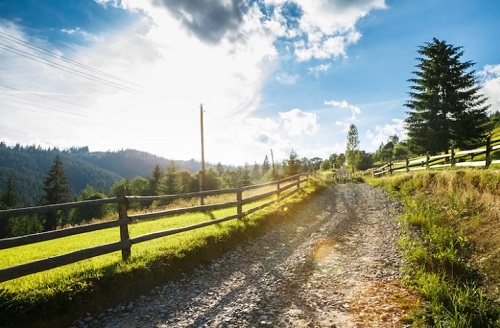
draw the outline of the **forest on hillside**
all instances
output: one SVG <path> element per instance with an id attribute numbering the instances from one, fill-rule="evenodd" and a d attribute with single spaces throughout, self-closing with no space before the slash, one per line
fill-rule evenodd
<path id="1" fill-rule="evenodd" d="M 22 146 L 18 144 L 12 147 L 7 146 L 4 142 L 0 142 L 0 190 L 5 190 L 7 181 L 10 177 L 14 182 L 19 206 L 31 206 L 40 204 L 42 193 L 43 180 L 49 169 L 56 154 L 60 154 L 70 185 L 71 195 L 79 195 L 88 185 L 100 192 L 107 193 L 116 182 L 126 178 L 132 179 L 137 176 L 145 177 L 150 176 L 156 164 L 163 168 L 169 164 L 170 160 L 145 152 L 136 150 L 128 150 L 100 152 L 90 152 L 88 147 L 74 148 L 63 150 L 52 148 L 45 149 L 40 146 Z M 193 160 L 187 161 L 173 161 L 178 167 L 194 172 L 200 170 L 200 162 Z"/>
<path id="2" fill-rule="evenodd" d="M 197 166 L 195 161 L 169 161 L 165 166 L 157 163 L 168 161 L 144 152 L 130 150 L 126 151 L 94 154 L 85 149 L 73 149 L 62 151 L 51 149 L 44 150 L 39 147 L 7 147 L 3 143 L 0 152 L 0 172 L 4 175 L 5 185 L 0 191 L 0 210 L 13 209 L 27 206 L 23 199 L 37 193 L 30 201 L 35 205 L 59 204 L 74 201 L 92 200 L 129 195 L 152 196 L 157 195 L 189 193 L 199 191 L 203 180 L 203 190 L 231 188 L 265 182 L 285 176 L 291 176 L 301 172 L 320 169 L 320 158 L 313 161 L 300 160 L 293 150 L 289 159 L 272 166 L 266 156 L 262 165 L 256 163 L 251 167 L 247 165 L 235 168 L 221 165 L 208 165 L 202 178 L 200 177 L 201 171 L 193 172 L 186 168 Z M 0 238 L 16 236 L 88 223 L 94 220 L 101 220 L 116 212 L 116 206 L 104 205 L 93 208 L 77 208 L 68 212 L 56 211 L 37 216 L 28 216 L 16 218 L 3 218 L 0 222 Z M 155 206 L 163 204 L 131 204 L 131 208 L 140 210 L 147 206 Z M 125 178 L 115 172 L 127 173 Z M 128 174 L 136 174 L 132 179 Z M 304 164 L 314 166 L 304 167 Z"/>

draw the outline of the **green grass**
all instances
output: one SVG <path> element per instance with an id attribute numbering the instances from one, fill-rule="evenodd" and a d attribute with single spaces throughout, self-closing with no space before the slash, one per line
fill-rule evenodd
<path id="1" fill-rule="evenodd" d="M 500 176 L 495 172 L 462 170 L 398 175 L 390 178 L 372 179 L 371 183 L 385 188 L 402 201 L 405 210 L 401 220 L 405 232 L 400 240 L 401 247 L 407 260 L 405 270 L 405 282 L 424 295 L 426 306 L 412 314 L 413 327 L 500 327 L 499 295 L 494 293 L 494 286 L 499 278 L 500 265 L 489 261 L 490 271 L 483 270 L 478 259 L 484 255 L 477 256 L 483 248 L 484 230 L 492 230 L 486 238 L 497 255 L 500 238 L 495 232 L 498 218 L 493 214 L 492 209 L 497 209 L 499 204 Z M 479 226 L 477 220 L 482 220 Z"/>
<path id="2" fill-rule="evenodd" d="M 303 183 L 301 191 L 279 203 L 266 208 L 240 220 L 234 220 L 138 244 L 132 246 L 132 256 L 127 262 L 122 261 L 120 252 L 113 253 L 78 262 L 73 264 L 8 281 L 0 284 L 0 324 L 10 324 L 19 318 L 40 319 L 49 318 L 61 311 L 66 311 L 91 305 L 93 298 L 98 297 L 98 290 L 107 290 L 111 286 L 130 280 L 137 280 L 147 275 L 160 276 L 173 269 L 172 264 L 184 260 L 189 261 L 199 261 L 201 252 L 210 245 L 221 244 L 221 248 L 228 247 L 238 238 L 253 233 L 264 227 L 269 217 L 286 217 L 285 213 L 289 207 L 298 206 L 306 200 L 308 196 L 326 187 L 326 180 L 312 177 L 308 183 Z M 106 243 L 119 241 L 119 228 L 108 229 L 0 251 L 0 267 L 6 267 Z M 236 209 L 232 208 L 203 213 L 194 213 L 134 223 L 129 226 L 130 238 L 153 232 L 184 226 L 236 214 Z M 266 202 L 267 199 L 243 206 L 243 211 Z M 221 202 L 221 199 L 206 202 Z"/>

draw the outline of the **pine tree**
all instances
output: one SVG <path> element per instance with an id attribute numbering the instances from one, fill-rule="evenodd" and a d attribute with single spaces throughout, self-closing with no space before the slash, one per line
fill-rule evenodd
<path id="1" fill-rule="evenodd" d="M 6 184 L 5 191 L 2 195 L 0 199 L 0 209 L 12 209 L 16 208 L 18 203 L 18 199 L 13 182 L 12 177 L 9 176 Z"/>
<path id="2" fill-rule="evenodd" d="M 408 117 L 405 121 L 409 139 L 409 143 L 413 150 L 422 153 L 426 151 L 436 153 L 448 150 L 453 140 L 459 148 L 468 148 L 478 143 L 485 132 L 485 124 L 487 120 L 486 110 L 490 107 L 484 103 L 488 99 L 478 93 L 480 88 L 476 83 L 474 72 L 469 70 L 475 63 L 468 61 L 463 62 L 459 59 L 463 56 L 462 47 L 455 47 L 435 38 L 433 42 L 427 43 L 419 48 L 418 52 L 422 57 L 418 59 L 417 71 L 413 73 L 417 76 L 408 81 L 413 83 L 410 94 L 411 99 L 404 105 L 409 108 Z"/>
<path id="3" fill-rule="evenodd" d="M 359 162 L 360 161 L 359 140 L 358 132 L 357 128 L 354 124 L 350 124 L 347 136 L 347 140 L 345 156 L 348 166 L 353 174 Z"/>
<path id="4" fill-rule="evenodd" d="M 43 184 L 42 205 L 57 204 L 71 201 L 71 193 L 67 176 L 61 159 L 59 154 L 57 154 L 50 169 L 49 170 Z M 55 229 L 58 225 L 62 224 L 62 213 L 58 212 L 49 212 L 44 215 L 43 226 L 46 231 Z"/>
<path id="5" fill-rule="evenodd" d="M 164 192 L 169 195 L 173 195 L 178 193 L 180 188 L 179 189 L 178 177 L 176 173 L 178 169 L 174 162 L 175 161 L 170 161 L 169 165 L 167 167 L 165 172 L 164 183 Z"/>
<path id="6" fill-rule="evenodd" d="M 261 177 L 261 170 L 259 164 L 258 164 L 255 162 L 253 166 L 251 176 L 253 181 L 258 181 Z"/>
<path id="7" fill-rule="evenodd" d="M 149 180 L 150 184 L 150 195 L 158 195 L 158 190 L 160 183 L 162 175 L 162 173 L 159 165 L 157 163 L 153 169 L 152 174 L 152 175 Z"/>
<path id="8" fill-rule="evenodd" d="M 6 184 L 5 191 L 0 197 L 0 210 L 5 210 L 12 209 L 16 208 L 18 203 L 17 196 L 15 191 L 14 184 L 11 177 L 9 176 Z M 4 218 L 0 220 L 0 238 L 11 237 L 11 218 Z"/>
<path id="9" fill-rule="evenodd" d="M 270 169 L 270 165 L 269 160 L 267 155 L 266 155 L 263 163 L 261 169 L 261 173 L 263 177 Z"/>
<path id="10" fill-rule="evenodd" d="M 242 188 L 243 187 L 248 186 L 252 184 L 250 174 L 250 169 L 248 164 L 246 163 L 243 168 L 243 169 L 240 168 L 238 169 L 239 173 L 239 182 Z"/>
<path id="11" fill-rule="evenodd" d="M 222 166 L 221 162 L 218 162 L 216 165 L 216 169 L 218 173 L 219 178 L 221 176 L 222 176 L 225 170 L 223 164 Z"/>
<path id="12" fill-rule="evenodd" d="M 302 167 L 302 163 L 297 154 L 294 150 L 292 150 L 289 156 L 289 157 L 286 161 L 285 176 L 292 176 L 297 174 L 301 172 Z"/>

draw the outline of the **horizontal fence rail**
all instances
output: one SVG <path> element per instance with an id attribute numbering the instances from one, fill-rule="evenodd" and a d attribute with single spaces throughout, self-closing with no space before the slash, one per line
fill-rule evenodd
<path id="1" fill-rule="evenodd" d="M 127 260 L 131 255 L 131 245 L 188 231 L 205 227 L 227 221 L 238 219 L 271 205 L 288 197 L 300 190 L 300 184 L 308 180 L 308 174 L 299 174 L 281 180 L 263 184 L 237 188 L 206 191 L 176 195 L 146 196 L 127 196 L 95 200 L 91 200 L 0 211 L 0 219 L 13 218 L 27 215 L 42 214 L 54 211 L 90 206 L 95 206 L 113 203 L 118 205 L 118 219 L 111 221 L 102 222 L 67 228 L 17 237 L 0 239 L 0 250 L 42 242 L 115 227 L 120 227 L 120 240 L 116 242 L 75 251 L 68 253 L 0 269 L 0 282 L 11 280 L 24 276 L 114 252 L 121 251 L 123 260 Z M 236 207 L 236 214 L 187 226 L 154 232 L 132 238 L 129 237 L 129 224 L 136 221 L 170 217 L 176 215 L 193 212 L 203 212 Z M 133 202 L 146 203 L 154 201 L 171 201 L 179 199 L 193 199 L 198 197 L 202 205 L 129 215 L 128 210 L 128 205 Z M 236 200 L 222 203 L 203 205 L 203 197 L 231 194 L 236 195 Z M 277 189 L 245 198 L 243 196 L 245 192 L 260 188 L 269 187 L 275 185 Z M 242 209 L 244 205 L 275 196 L 278 196 L 263 204 L 244 211 Z"/>
<path id="2" fill-rule="evenodd" d="M 487 168 L 492 164 L 500 164 L 500 160 L 492 160 L 491 154 L 500 151 L 500 139 L 492 140 L 490 135 L 486 139 L 486 144 L 482 147 L 476 149 L 457 151 L 457 152 L 452 148 L 449 154 L 443 154 L 432 156 L 429 155 L 429 153 L 425 156 L 398 162 L 390 162 L 379 167 L 373 169 L 373 175 L 374 177 L 400 172 L 406 172 L 438 168 L 451 167 L 482 167 Z M 481 155 L 485 155 L 485 160 L 475 160 L 473 158 Z"/>

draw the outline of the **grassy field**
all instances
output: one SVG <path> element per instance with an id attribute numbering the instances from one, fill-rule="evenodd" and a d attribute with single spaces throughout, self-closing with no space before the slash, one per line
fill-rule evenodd
<path id="1" fill-rule="evenodd" d="M 113 253 L 9 281 L 0 284 L 0 326 L 12 324 L 14 320 L 44 320 L 62 312 L 82 311 L 86 308 L 107 305 L 94 303 L 96 299 L 113 295 L 105 295 L 119 290 L 122 284 L 139 290 L 172 276 L 180 268 L 210 259 L 212 253 L 229 249 L 241 239 L 249 238 L 272 221 L 286 218 L 286 211 L 303 203 L 308 197 L 326 186 L 325 178 L 312 177 L 308 183 L 297 193 L 283 201 L 239 220 L 233 220 L 207 227 L 138 244 L 132 246 L 132 255 L 130 260 L 126 262 L 122 261 L 120 252 Z M 111 228 L 104 230 L 0 251 L 0 267 L 6 267 L 106 243 L 119 241 L 119 228 Z M 156 231 L 189 225 L 236 214 L 236 208 L 202 213 L 195 213 L 135 223 L 129 226 L 130 237 L 134 237 Z M 267 200 L 245 205 L 244 210 L 257 206 Z M 218 199 L 205 202 L 220 202 L 224 200 Z M 122 295 L 115 295 L 117 300 L 127 292 Z"/>
<path id="2" fill-rule="evenodd" d="M 425 306 L 413 314 L 412 318 L 414 327 L 500 327 L 500 172 L 493 170 L 450 170 L 437 172 L 426 172 L 396 175 L 392 177 L 370 180 L 372 184 L 383 187 L 402 200 L 405 210 L 401 220 L 406 231 L 400 241 L 406 258 L 405 281 L 425 297 Z"/>

